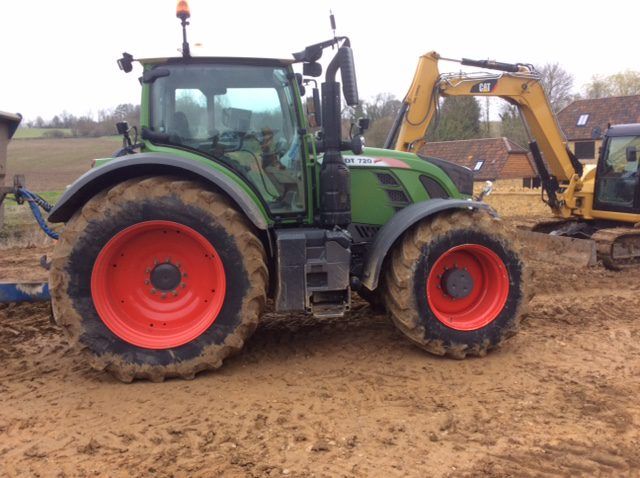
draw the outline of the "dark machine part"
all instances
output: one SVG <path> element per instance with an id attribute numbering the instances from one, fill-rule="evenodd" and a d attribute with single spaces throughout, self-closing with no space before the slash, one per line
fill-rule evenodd
<path id="1" fill-rule="evenodd" d="M 461 58 L 463 59 L 459 62 L 463 65 L 480 67 L 482 68 L 514 73 L 520 71 L 520 64 L 512 64 L 500 62 L 489 60 L 474 60 L 466 58 Z"/>
<path id="2" fill-rule="evenodd" d="M 555 177 L 550 175 L 548 170 L 544 162 L 538 145 L 536 141 L 530 141 L 529 146 L 540 178 L 542 189 L 547 195 L 547 199 L 545 202 L 553 209 L 559 209 L 559 204 L 557 194 L 559 187 L 558 181 Z"/>
<path id="3" fill-rule="evenodd" d="M 26 183 L 24 175 L 15 175 L 13 178 L 13 186 L 0 186 L 0 204 L 1 206 L 7 195 L 12 194 L 15 198 L 17 203 L 22 204 L 23 200 L 19 194 L 17 194 L 18 190 L 25 187 L 25 183 Z"/>
<path id="4" fill-rule="evenodd" d="M 402 123 L 403 122 L 409 106 L 404 100 L 399 111 L 395 118 L 391 128 L 388 134 L 384 144 L 383 148 L 391 150 L 393 149 L 399 133 Z"/>
<path id="5" fill-rule="evenodd" d="M 328 66 L 325 81 L 322 85 L 322 124 L 324 136 L 321 148 L 324 154 L 320 175 L 320 224 L 326 228 L 345 227 L 351 222 L 350 172 L 342 157 L 341 86 L 335 79 L 338 69 L 342 71 L 342 77 L 345 82 L 345 96 L 349 104 L 358 103 L 356 83 L 353 65 L 353 58 L 349 47 L 343 46 L 339 50 Z"/>
<path id="6" fill-rule="evenodd" d="M 350 278 L 351 238 L 346 231 L 331 231 L 324 229 L 284 229 L 276 231 L 277 263 L 276 307 L 277 312 L 304 311 L 320 317 L 341 317 L 350 307 Z"/>

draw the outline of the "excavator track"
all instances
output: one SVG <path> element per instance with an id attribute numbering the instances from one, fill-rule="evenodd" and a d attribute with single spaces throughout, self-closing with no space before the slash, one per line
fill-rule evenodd
<path id="1" fill-rule="evenodd" d="M 605 267 L 614 270 L 620 270 L 640 266 L 640 229 L 627 227 L 600 229 L 593 234 L 592 238 L 596 243 L 598 258 L 602 260 Z"/>

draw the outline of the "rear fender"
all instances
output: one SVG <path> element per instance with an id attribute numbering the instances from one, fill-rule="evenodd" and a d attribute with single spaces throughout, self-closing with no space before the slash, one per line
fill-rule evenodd
<path id="1" fill-rule="evenodd" d="M 49 215 L 48 221 L 53 223 L 66 222 L 90 199 L 99 192 L 118 183 L 128 179 L 149 175 L 174 175 L 184 177 L 188 179 L 199 179 L 216 187 L 227 195 L 241 209 L 257 229 L 264 230 L 268 229 L 268 222 L 266 214 L 260 203 L 249 195 L 246 191 L 228 176 L 216 169 L 196 161 L 162 153 L 140 153 L 115 159 L 98 168 L 92 169 L 79 178 L 66 190 Z"/>
<path id="2" fill-rule="evenodd" d="M 404 233 L 407 229 L 423 219 L 436 215 L 441 212 L 449 210 L 464 209 L 472 210 L 481 209 L 494 216 L 498 215 L 487 203 L 465 200 L 443 199 L 432 199 L 412 204 L 396 213 L 378 232 L 365 258 L 365 265 L 362 278 L 362 285 L 371 291 L 377 288 L 382 267 L 385 258 L 396 242 Z"/>

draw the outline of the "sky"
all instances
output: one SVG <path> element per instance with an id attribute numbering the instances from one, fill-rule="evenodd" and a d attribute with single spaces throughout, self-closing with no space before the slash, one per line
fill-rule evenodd
<path id="1" fill-rule="evenodd" d="M 289 58 L 292 52 L 331 37 L 328 16 L 329 9 L 336 15 L 337 34 L 350 36 L 353 47 L 361 99 L 370 99 L 378 93 L 390 93 L 402 99 L 410 83 L 418 58 L 423 53 L 434 50 L 446 57 L 482 59 L 540 64 L 558 62 L 575 77 L 576 93 L 595 74 L 607 75 L 628 69 L 640 70 L 635 51 L 640 2 L 616 0 L 601 2 L 570 0 L 539 0 L 528 2 L 500 0 L 441 2 L 422 0 L 386 2 L 346 0 L 225 2 L 218 0 L 190 0 L 191 20 L 189 35 L 193 56 L 250 56 Z M 179 21 L 175 16 L 176 0 L 0 0 L 1 11 L 0 20 L 0 111 L 21 112 L 27 119 L 50 118 L 64 110 L 75 115 L 96 114 L 101 109 L 112 108 L 121 103 L 140 103 L 139 65 L 128 75 L 118 69 L 116 61 L 125 50 L 140 58 L 177 56 L 181 41 Z M 453 63 L 442 63 L 441 71 L 460 71 L 460 65 Z"/>

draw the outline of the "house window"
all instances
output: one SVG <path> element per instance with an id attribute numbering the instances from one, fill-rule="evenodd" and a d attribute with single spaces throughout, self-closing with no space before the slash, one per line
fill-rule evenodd
<path id="1" fill-rule="evenodd" d="M 575 142 L 575 155 L 577 159 L 595 159 L 595 141 L 582 141 L 580 142 Z"/>
<path id="2" fill-rule="evenodd" d="M 484 160 L 477 160 L 473 168 L 473 171 L 479 171 L 482 167 L 484 163 Z"/>
<path id="3" fill-rule="evenodd" d="M 585 126 L 587 123 L 589 118 L 589 114 L 581 114 L 576 124 L 578 126 Z"/>

